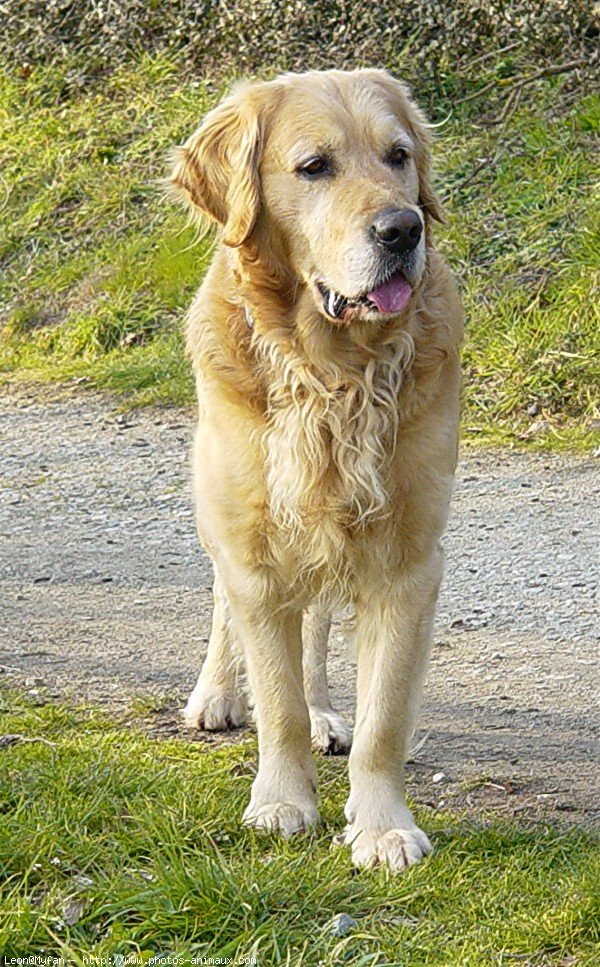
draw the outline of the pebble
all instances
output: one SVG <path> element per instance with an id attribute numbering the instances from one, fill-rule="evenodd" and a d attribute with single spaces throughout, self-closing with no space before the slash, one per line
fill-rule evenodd
<path id="1" fill-rule="evenodd" d="M 70 926 L 77 924 L 83 914 L 85 905 L 84 901 L 79 899 L 72 899 L 66 903 L 62 911 L 64 923 Z"/>
<path id="2" fill-rule="evenodd" d="M 330 934 L 335 937 L 343 937 L 352 931 L 357 925 L 357 921 L 350 916 L 344 913 L 342 913 L 335 916 L 331 922 L 330 927 Z"/>

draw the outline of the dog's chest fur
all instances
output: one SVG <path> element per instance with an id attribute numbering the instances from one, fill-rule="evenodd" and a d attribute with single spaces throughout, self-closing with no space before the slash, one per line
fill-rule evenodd
<path id="1" fill-rule="evenodd" d="M 399 333 L 362 367 L 331 366 L 318 372 L 299 360 L 270 351 L 267 363 L 270 369 L 267 431 L 263 435 L 269 515 L 274 526 L 273 553 L 278 557 L 292 558 L 298 574 L 316 577 L 322 587 L 334 581 L 347 584 L 351 565 L 350 545 L 353 535 L 390 515 L 390 473 L 398 429 L 398 398 L 402 385 L 404 371 L 412 356 L 412 340 L 404 333 Z"/>

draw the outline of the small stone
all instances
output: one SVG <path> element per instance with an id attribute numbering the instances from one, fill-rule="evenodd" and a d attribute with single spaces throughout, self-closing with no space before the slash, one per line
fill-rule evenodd
<path id="1" fill-rule="evenodd" d="M 25 679 L 25 686 L 29 688 L 35 688 L 36 686 L 40 686 L 44 684 L 43 678 L 37 677 L 30 677 Z"/>
<path id="2" fill-rule="evenodd" d="M 437 772 L 439 773 L 435 773 L 432 777 L 432 781 L 434 784 L 438 784 L 442 782 L 446 777 L 444 772 Z"/>
<path id="3" fill-rule="evenodd" d="M 343 913 L 334 917 L 330 925 L 330 932 L 333 937 L 341 937 L 346 935 L 350 932 L 357 926 L 357 922 L 347 914 Z"/>
<path id="4" fill-rule="evenodd" d="M 68 902 L 63 909 L 63 920 L 67 925 L 72 926 L 76 924 L 81 918 L 84 908 L 84 901 L 77 899 L 73 899 Z"/>
<path id="5" fill-rule="evenodd" d="M 550 428 L 550 424 L 548 420 L 544 420 L 542 419 L 533 424 L 525 431 L 524 436 L 532 436 L 532 437 L 540 435 L 547 432 Z"/>

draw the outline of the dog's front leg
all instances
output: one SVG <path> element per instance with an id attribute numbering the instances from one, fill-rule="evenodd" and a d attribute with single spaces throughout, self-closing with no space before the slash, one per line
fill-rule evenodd
<path id="1" fill-rule="evenodd" d="M 358 866 L 385 864 L 396 871 L 417 862 L 432 849 L 426 835 L 416 825 L 405 798 L 404 761 L 420 697 L 421 685 L 430 645 L 432 623 L 441 574 L 442 553 L 436 551 L 428 561 L 409 567 L 387 587 L 372 591 L 357 603 L 358 676 L 357 681 L 357 718 L 350 760 L 350 795 L 346 807 L 347 826 L 341 842 L 351 845 L 353 862 Z"/>
<path id="2" fill-rule="evenodd" d="M 255 700 L 255 716 L 258 734 L 259 756 L 258 772 L 253 784 L 250 802 L 244 814 L 244 822 L 249 825 L 279 831 L 285 836 L 317 824 L 319 819 L 316 804 L 316 773 L 310 747 L 310 721 L 303 688 L 302 671 L 302 612 L 284 606 L 268 593 L 268 582 L 254 574 L 226 573 L 220 570 L 227 595 L 234 627 L 245 654 L 249 680 Z"/>

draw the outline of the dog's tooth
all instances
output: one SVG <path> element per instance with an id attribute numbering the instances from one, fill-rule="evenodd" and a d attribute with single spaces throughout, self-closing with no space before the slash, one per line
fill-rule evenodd
<path id="1" fill-rule="evenodd" d="M 347 301 L 342 295 L 338 295 L 335 301 L 335 316 L 338 317 L 342 314 L 347 305 Z"/>
<path id="2" fill-rule="evenodd" d="M 348 300 L 342 295 L 331 290 L 325 290 L 324 306 L 325 310 L 332 318 L 338 318 L 343 312 L 349 304 Z"/>
<path id="3" fill-rule="evenodd" d="M 335 317 L 336 315 L 336 295 L 333 290 L 329 290 L 328 294 L 327 307 L 330 316 Z"/>

